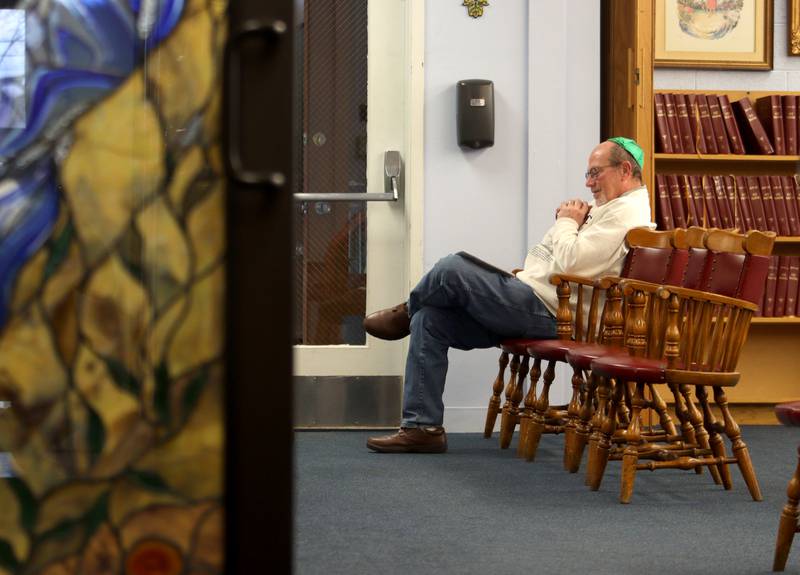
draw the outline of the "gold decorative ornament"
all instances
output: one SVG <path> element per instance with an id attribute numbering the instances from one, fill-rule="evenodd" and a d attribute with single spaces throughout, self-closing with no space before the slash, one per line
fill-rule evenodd
<path id="1" fill-rule="evenodd" d="M 484 7 L 489 5 L 488 0 L 464 0 L 461 6 L 467 6 L 468 16 L 475 18 L 481 17 L 483 15 Z"/>
<path id="2" fill-rule="evenodd" d="M 791 55 L 800 55 L 800 29 L 793 29 L 792 32 L 790 50 Z"/>

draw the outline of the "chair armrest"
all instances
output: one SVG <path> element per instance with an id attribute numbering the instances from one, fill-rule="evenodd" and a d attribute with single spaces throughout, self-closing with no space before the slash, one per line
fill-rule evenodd
<path id="1" fill-rule="evenodd" d="M 666 299 L 673 294 L 677 295 L 683 299 L 690 299 L 708 302 L 723 305 L 732 306 L 751 311 L 756 311 L 759 307 L 750 301 L 733 298 L 699 290 L 674 286 L 660 286 L 658 290 L 658 296 Z"/>
<path id="2" fill-rule="evenodd" d="M 549 282 L 553 285 L 559 285 L 565 282 L 570 283 L 576 283 L 584 286 L 602 289 L 608 289 L 614 282 L 612 277 L 595 279 L 572 274 L 560 273 L 554 273 L 549 276 Z"/>

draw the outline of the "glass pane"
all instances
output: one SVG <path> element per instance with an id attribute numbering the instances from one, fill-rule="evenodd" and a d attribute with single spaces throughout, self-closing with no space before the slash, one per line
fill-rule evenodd
<path id="1" fill-rule="evenodd" d="M 222 45 L 225 37 L 225 3 L 217 0 L 26 0 L 0 13 L 0 75 L 3 102 L 0 114 L 0 472 L 0 573 L 86 574 L 95 573 L 222 573 L 224 266 L 224 183 L 219 138 Z"/>
<path id="2" fill-rule="evenodd" d="M 302 138 L 301 162 L 297 169 L 297 191 L 307 193 L 362 193 L 366 191 L 367 84 L 367 1 L 339 2 L 332 0 L 306 0 L 299 35 L 297 74 L 303 96 L 300 113 Z M 361 323 L 366 310 L 366 202 L 313 201 L 298 203 L 295 218 L 295 343 L 308 345 L 365 344 L 365 334 Z"/>

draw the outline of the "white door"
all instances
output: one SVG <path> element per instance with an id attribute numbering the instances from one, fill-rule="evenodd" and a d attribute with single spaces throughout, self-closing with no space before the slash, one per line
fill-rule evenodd
<path id="1" fill-rule="evenodd" d="M 416 180 L 421 177 L 421 149 L 411 143 L 421 140 L 421 25 L 422 3 L 416 0 L 305 0 L 302 18 L 302 47 L 298 46 L 297 70 L 302 70 L 301 91 L 304 96 L 297 115 L 301 137 L 295 207 L 295 424 L 299 427 L 356 427 L 395 426 L 399 421 L 402 380 L 407 342 L 385 342 L 364 334 L 361 322 L 365 314 L 406 300 L 411 282 L 418 277 L 420 223 Z M 381 199 L 392 194 L 392 182 L 385 174 L 386 151 L 398 152 L 402 162 L 397 201 Z M 360 198 L 379 198 L 371 202 Z"/>

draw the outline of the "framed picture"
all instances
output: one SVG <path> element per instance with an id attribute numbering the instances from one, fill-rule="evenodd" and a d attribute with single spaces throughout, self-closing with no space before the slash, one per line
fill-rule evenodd
<path id="1" fill-rule="evenodd" d="M 773 0 L 655 0 L 655 49 L 654 66 L 661 67 L 736 69 L 772 69 L 773 51 Z M 800 0 L 789 0 L 794 7 Z"/>
<path id="2" fill-rule="evenodd" d="M 789 24 L 789 54 L 795 56 L 800 56 L 800 0 L 789 0 L 789 12 L 788 16 Z"/>

